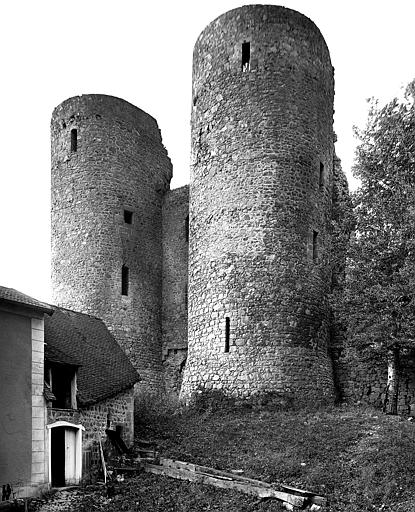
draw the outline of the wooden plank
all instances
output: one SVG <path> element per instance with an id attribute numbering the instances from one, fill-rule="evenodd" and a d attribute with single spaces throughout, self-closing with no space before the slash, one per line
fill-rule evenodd
<path id="1" fill-rule="evenodd" d="M 218 476 L 224 478 L 228 478 L 233 480 L 237 480 L 242 482 L 251 483 L 254 485 L 267 488 L 272 488 L 272 485 L 266 482 L 249 478 L 236 474 L 203 466 L 197 465 L 190 463 L 174 460 L 170 459 L 160 458 L 160 464 L 167 467 L 177 468 L 180 469 L 180 468 L 191 471 L 197 472 L 206 473 L 213 476 Z"/>
<path id="2" fill-rule="evenodd" d="M 308 497 L 311 504 L 320 505 L 326 505 L 327 501 L 326 497 L 321 496 L 314 492 L 301 489 L 290 486 L 281 483 L 281 487 L 288 492 L 306 497 Z"/>
<path id="3" fill-rule="evenodd" d="M 143 465 L 145 471 L 155 474 L 168 476 L 174 478 L 210 485 L 220 488 L 237 490 L 246 494 L 262 498 L 274 498 L 292 505 L 296 507 L 302 507 L 306 501 L 304 497 L 292 495 L 288 493 L 279 491 L 269 488 L 235 480 L 226 480 L 205 474 L 191 471 L 181 468 L 176 468 L 165 465 L 161 466 L 147 463 Z"/>
<path id="4" fill-rule="evenodd" d="M 292 492 L 293 494 L 297 494 L 305 496 L 315 496 L 318 494 L 317 493 L 310 491 L 305 490 L 290 486 L 283 484 L 281 484 L 281 487 L 288 491 Z"/>
<path id="5" fill-rule="evenodd" d="M 310 503 L 315 505 L 324 506 L 327 504 L 327 498 L 320 496 L 313 496 L 309 498 Z"/>

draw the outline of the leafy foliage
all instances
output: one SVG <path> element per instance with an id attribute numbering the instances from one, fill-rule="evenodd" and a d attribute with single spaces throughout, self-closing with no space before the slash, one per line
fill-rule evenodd
<path id="1" fill-rule="evenodd" d="M 360 140 L 353 173 L 361 182 L 361 186 L 352 196 L 356 221 L 356 229 L 352 238 L 349 252 L 343 317 L 347 326 L 349 340 L 371 357 L 377 355 L 383 359 L 391 348 L 407 349 L 415 346 L 415 128 L 415 109 L 414 105 L 415 81 L 408 86 L 403 100 L 395 99 L 382 107 L 372 98 L 366 129 L 356 132 Z"/>

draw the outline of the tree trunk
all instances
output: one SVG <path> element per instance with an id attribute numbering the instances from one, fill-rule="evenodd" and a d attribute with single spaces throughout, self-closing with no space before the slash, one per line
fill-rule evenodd
<path id="1" fill-rule="evenodd" d="M 399 376 L 400 371 L 399 368 L 400 351 L 399 346 L 395 345 L 388 350 L 388 382 L 387 386 L 388 394 L 386 408 L 386 414 L 397 415 L 398 411 Z"/>

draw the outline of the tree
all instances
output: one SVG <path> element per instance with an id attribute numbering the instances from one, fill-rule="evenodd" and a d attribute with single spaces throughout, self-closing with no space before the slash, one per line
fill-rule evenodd
<path id="1" fill-rule="evenodd" d="M 415 105 L 415 81 L 409 84 L 402 100 L 395 99 L 381 108 L 376 100 L 372 100 L 366 128 L 357 132 L 360 142 L 357 148 L 353 174 L 362 181 L 359 189 L 352 195 L 356 224 L 352 237 L 348 255 L 343 315 L 349 341 L 367 356 L 387 362 L 388 372 L 386 413 L 397 414 L 399 383 L 399 369 L 401 353 L 415 347 Z"/>

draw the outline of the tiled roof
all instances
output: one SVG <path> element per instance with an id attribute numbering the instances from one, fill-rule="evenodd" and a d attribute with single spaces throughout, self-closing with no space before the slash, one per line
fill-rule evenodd
<path id="1" fill-rule="evenodd" d="M 45 344 L 45 358 L 50 362 L 69 365 L 78 367 L 82 365 L 80 358 L 76 358 L 61 350 L 52 344 Z"/>
<path id="2" fill-rule="evenodd" d="M 77 396 L 80 405 L 88 405 L 112 396 L 133 386 L 140 378 L 138 374 L 123 351 L 102 321 L 96 317 L 53 306 L 53 315 L 45 318 L 45 352 L 46 358 L 53 362 L 80 365 L 78 369 L 77 382 L 78 391 Z"/>
<path id="3" fill-rule="evenodd" d="M 39 301 L 12 288 L 8 288 L 0 285 L 0 301 L 5 301 L 9 303 L 16 304 L 20 304 L 33 309 L 46 313 L 52 313 L 52 308 L 47 304 Z"/>

